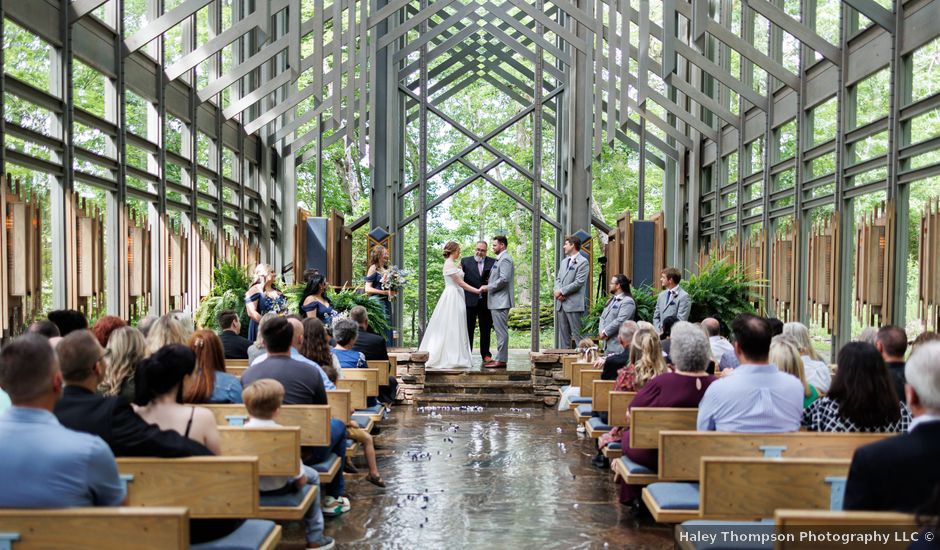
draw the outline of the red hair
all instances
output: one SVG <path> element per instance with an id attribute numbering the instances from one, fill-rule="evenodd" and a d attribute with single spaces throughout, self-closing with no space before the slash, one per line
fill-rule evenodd
<path id="1" fill-rule="evenodd" d="M 122 318 L 111 315 L 107 315 L 98 319 L 91 330 L 102 347 L 106 347 L 112 333 L 119 328 L 126 326 L 128 325 Z"/>
<path id="2" fill-rule="evenodd" d="M 215 378 L 216 371 L 225 372 L 224 352 L 220 338 L 211 330 L 201 329 L 194 332 L 188 343 L 196 357 L 196 368 L 193 374 L 193 378 L 184 390 L 184 403 L 207 403 L 214 390 Z"/>

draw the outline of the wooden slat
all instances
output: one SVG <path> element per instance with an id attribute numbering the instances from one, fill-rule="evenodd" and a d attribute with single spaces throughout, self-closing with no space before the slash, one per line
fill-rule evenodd
<path id="1" fill-rule="evenodd" d="M 388 386 L 388 381 L 390 369 L 390 365 L 389 361 L 379 360 L 371 360 L 367 361 L 368 367 L 377 369 L 378 373 L 377 377 L 379 386 Z"/>
<path id="2" fill-rule="evenodd" d="M 636 449 L 656 449 L 659 445 L 659 435 L 661 431 L 695 430 L 698 409 L 682 408 L 633 408 L 631 412 L 630 429 L 630 447 Z"/>
<path id="3" fill-rule="evenodd" d="M 660 435 L 658 472 L 660 480 L 679 481 L 697 480 L 700 475 L 700 461 L 703 456 L 716 457 L 763 457 L 761 446 L 785 446 L 782 456 L 786 458 L 833 458 L 838 459 L 851 458 L 856 448 L 889 437 L 895 434 L 827 433 L 799 432 L 775 434 L 728 433 L 681 431 L 662 431 Z"/>
<path id="4" fill-rule="evenodd" d="M 20 538 L 11 545 L 14 550 L 37 550 L 91 548 L 103 550 L 122 550 L 130 547 L 129 541 L 133 541 L 133 548 L 140 550 L 165 550 L 189 548 L 189 521 L 186 507 L 100 507 L 47 510 L 35 510 L 13 509 L 0 510 L 0 532 L 18 534 Z"/>
<path id="5" fill-rule="evenodd" d="M 283 426 L 297 426 L 301 428 L 301 446 L 328 446 L 330 442 L 330 405 L 285 405 L 280 408 L 276 421 Z M 247 419 L 247 409 L 241 404 L 202 405 L 211 410 L 215 416 L 218 425 L 225 426 L 230 424 L 226 417 L 241 417 Z"/>
<path id="6" fill-rule="evenodd" d="M 886 534 L 884 545 L 879 547 L 891 550 L 904 550 L 910 545 L 910 540 L 899 540 L 895 533 L 910 533 L 918 530 L 918 523 L 914 515 L 891 512 L 881 512 L 810 510 L 799 510 L 777 509 L 774 514 L 775 522 L 777 527 L 776 532 L 783 535 L 792 534 L 793 540 L 779 539 L 775 550 L 828 550 L 843 549 L 847 546 L 839 541 L 808 540 L 800 536 L 808 526 L 825 526 L 826 532 L 841 533 L 868 533 L 877 532 Z"/>
<path id="7" fill-rule="evenodd" d="M 615 426 L 626 427 L 628 426 L 626 417 L 631 403 L 635 397 L 636 392 L 627 392 L 611 391 L 609 394 L 609 404 L 608 425 Z"/>
<path id="8" fill-rule="evenodd" d="M 336 383 L 338 389 L 350 390 L 350 398 L 351 404 L 354 409 L 364 409 L 367 405 L 367 381 L 348 378 L 339 378 Z"/>
<path id="9" fill-rule="evenodd" d="M 599 379 L 602 373 L 602 370 L 596 369 L 582 369 L 579 373 L 579 381 L 578 386 L 581 388 L 580 393 L 581 397 L 591 397 L 593 400 L 593 382 Z"/>
<path id="10" fill-rule="evenodd" d="M 128 483 L 128 506 L 187 506 L 190 510 L 190 516 L 194 518 L 249 518 L 257 515 L 259 504 L 259 489 L 258 458 L 253 456 L 240 457 L 197 457 L 178 459 L 136 458 L 119 458 L 117 462 L 120 473 L 132 475 L 134 479 Z"/>
<path id="11" fill-rule="evenodd" d="M 374 397 L 378 396 L 378 389 L 379 385 L 378 370 L 373 368 L 346 368 L 341 374 L 341 378 L 345 379 L 360 380 L 367 380 L 366 396 Z"/>
<path id="12" fill-rule="evenodd" d="M 328 403 L 330 407 L 330 413 L 332 418 L 336 418 L 342 420 L 345 424 L 349 423 L 352 408 L 351 405 L 351 391 L 347 389 L 339 389 L 335 390 L 327 390 Z"/>
<path id="13" fill-rule="evenodd" d="M 222 456 L 257 456 L 259 460 L 259 476 L 296 476 L 300 470 L 300 461 L 301 431 L 299 427 L 278 427 L 248 428 L 225 426 L 219 427 Z"/>
<path id="14" fill-rule="evenodd" d="M 596 412 L 605 412 L 609 411 L 610 403 L 610 393 L 616 382 L 612 380 L 594 380 L 592 393 L 593 395 L 592 409 Z"/>

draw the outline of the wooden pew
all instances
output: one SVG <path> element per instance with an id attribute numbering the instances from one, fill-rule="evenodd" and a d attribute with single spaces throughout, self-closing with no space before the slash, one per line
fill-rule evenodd
<path id="1" fill-rule="evenodd" d="M 800 535 L 810 526 L 815 526 L 815 530 L 838 533 L 869 533 L 876 531 L 887 535 L 887 543 L 880 547 L 892 550 L 906 549 L 911 541 L 900 536 L 896 537 L 895 533 L 908 535 L 919 530 L 915 515 L 890 512 L 803 510 L 777 509 L 774 515 L 777 534 L 793 534 L 793 541 L 788 541 L 784 535 L 777 543 L 776 550 L 828 550 L 843 549 L 847 546 L 837 541 L 802 540 Z"/>
<path id="2" fill-rule="evenodd" d="M 276 420 L 281 426 L 298 426 L 301 430 L 301 446 L 328 446 L 330 442 L 330 405 L 283 405 L 280 410 Z M 229 425 L 240 426 L 249 418 L 244 404 L 211 404 L 209 405 L 201 405 L 212 411 L 216 418 L 217 424 L 221 426 Z"/>
<path id="3" fill-rule="evenodd" d="M 356 380 L 348 378 L 339 378 L 336 383 L 337 389 L 344 389 L 350 391 L 350 399 L 352 407 L 357 410 L 364 409 L 367 405 L 367 380 Z"/>
<path id="4" fill-rule="evenodd" d="M 256 518 L 260 516 L 259 461 L 258 456 L 203 456 L 177 459 L 145 458 L 121 458 L 117 460 L 118 471 L 129 478 L 127 485 L 128 507 L 187 506 L 191 518 Z M 281 527 L 271 523 L 272 528 L 262 541 L 256 542 L 258 548 L 274 548 L 281 537 Z M 251 524 L 260 525 L 263 520 L 249 519 L 231 537 L 239 540 L 239 531 L 251 531 Z"/>
<path id="5" fill-rule="evenodd" d="M 695 430 L 698 409 L 685 408 L 641 408 L 632 408 L 630 412 L 630 447 L 636 449 L 659 449 L 659 432 L 670 430 Z M 637 471 L 636 465 L 632 473 L 625 462 L 623 460 L 612 463 L 612 469 L 628 483 L 638 485 L 645 485 L 657 481 L 658 477 L 656 473 L 645 468 L 641 471 Z"/>
<path id="6" fill-rule="evenodd" d="M 367 384 L 366 391 L 366 395 L 370 397 L 377 397 L 379 384 L 379 370 L 374 368 L 345 368 L 341 374 L 341 379 L 366 380 Z"/>
<path id="7" fill-rule="evenodd" d="M 327 390 L 328 403 L 330 407 L 330 414 L 332 418 L 336 418 L 341 420 L 348 425 L 351 414 L 351 391 L 347 389 L 338 389 L 336 390 Z"/>
<path id="8" fill-rule="evenodd" d="M 382 360 L 369 360 L 367 363 L 369 368 L 375 368 L 378 372 L 378 386 L 387 386 L 390 372 L 390 362 Z"/>
<path id="9" fill-rule="evenodd" d="M 573 402 L 572 406 L 574 410 L 574 414 L 578 424 L 581 424 L 591 416 L 585 415 L 578 410 L 578 405 L 585 404 L 592 405 L 593 411 L 593 382 L 601 377 L 602 370 L 598 369 L 581 369 L 577 375 L 578 387 L 580 387 L 580 401 L 588 400 L 586 403 L 579 403 Z M 579 401 L 577 397 L 572 401 Z"/>
<path id="10" fill-rule="evenodd" d="M 615 384 L 614 380 L 600 380 L 598 379 L 593 381 L 592 398 L 592 410 L 595 412 L 609 412 L 610 393 Z M 585 427 L 590 438 L 597 438 L 610 430 L 606 428 L 597 428 L 598 424 L 593 425 L 590 418 L 585 423 Z"/>
<path id="11" fill-rule="evenodd" d="M 845 478 L 851 459 L 706 457 L 700 461 L 700 482 L 697 491 L 694 484 L 669 483 L 654 483 L 643 489 L 642 498 L 656 521 L 663 523 L 677 523 L 693 519 L 745 520 L 752 521 L 772 516 L 776 509 L 798 506 L 816 509 L 829 509 L 833 489 L 826 478 Z M 699 505 L 670 505 L 660 498 L 667 489 L 672 491 L 681 487 L 683 492 L 679 501 L 697 500 Z"/>
<path id="12" fill-rule="evenodd" d="M 576 355 L 567 355 L 561 357 L 562 369 L 564 379 L 569 381 L 570 384 L 573 380 L 572 365 L 577 362 L 578 356 Z"/>
<path id="13" fill-rule="evenodd" d="M 610 391 L 609 399 L 608 425 L 612 426 L 627 427 L 626 414 L 637 392 L 620 392 Z M 603 453 L 609 460 L 614 461 L 622 456 L 622 448 L 621 450 L 618 442 L 612 449 L 609 445 L 603 449 Z"/>
<path id="14" fill-rule="evenodd" d="M 249 365 L 247 359 L 225 359 L 225 366 L 226 372 L 240 378 Z"/>
<path id="15" fill-rule="evenodd" d="M 889 437 L 895 434 L 798 432 L 769 434 L 705 432 L 690 431 L 661 431 L 660 436 L 658 474 L 660 481 L 686 481 L 699 479 L 701 458 L 705 456 L 714 457 L 768 457 L 781 456 L 785 458 L 821 458 L 850 459 L 856 448 Z"/>
<path id="16" fill-rule="evenodd" d="M 137 550 L 183 550 L 189 548 L 189 515 L 186 507 L 84 507 L 78 508 L 45 510 L 31 509 L 10 509 L 0 510 L 0 533 L 14 536 L 12 550 L 41 550 L 75 548 L 93 548 L 101 550 L 122 550 L 130 547 L 129 541 L 133 541 L 133 547 Z"/>

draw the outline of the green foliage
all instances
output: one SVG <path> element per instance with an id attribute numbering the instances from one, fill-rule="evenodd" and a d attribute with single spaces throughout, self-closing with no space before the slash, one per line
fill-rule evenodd
<path id="1" fill-rule="evenodd" d="M 248 269 L 232 262 L 223 261 L 215 266 L 213 273 L 213 286 L 211 292 L 200 304 L 195 313 L 195 322 L 197 327 L 215 330 L 220 330 L 217 319 L 219 313 L 225 310 L 232 310 L 238 313 L 241 322 L 243 335 L 247 335 L 248 317 L 245 309 L 244 296 L 252 281 Z"/>
<path id="2" fill-rule="evenodd" d="M 382 335 L 389 327 L 385 314 L 384 306 L 379 300 L 370 298 L 359 289 L 344 289 L 339 292 L 328 291 L 327 296 L 335 310 L 340 313 L 349 312 L 354 306 L 362 306 L 366 308 L 370 331 Z M 286 288 L 283 292 L 288 300 L 289 311 L 293 313 L 299 312 L 304 285 L 297 284 Z"/>
<path id="3" fill-rule="evenodd" d="M 508 314 L 508 325 L 511 330 L 523 331 L 527 331 L 531 330 L 531 319 L 532 309 L 529 304 L 524 306 L 518 306 L 511 309 Z M 540 308 L 540 327 L 544 328 L 553 326 L 553 310 L 551 305 L 542 305 Z"/>
<path id="4" fill-rule="evenodd" d="M 593 305 L 587 315 L 583 318 L 582 327 L 582 334 L 593 337 L 599 334 L 599 323 L 600 317 L 606 304 L 606 300 L 598 299 Z"/>
<path id="5" fill-rule="evenodd" d="M 692 309 L 688 321 L 699 322 L 708 317 L 713 317 L 727 323 L 740 313 L 756 313 L 754 303 L 760 301 L 760 291 L 765 282 L 751 277 L 745 270 L 723 259 L 712 259 L 705 266 L 700 268 L 699 274 L 690 276 L 682 286 L 692 299 Z"/>

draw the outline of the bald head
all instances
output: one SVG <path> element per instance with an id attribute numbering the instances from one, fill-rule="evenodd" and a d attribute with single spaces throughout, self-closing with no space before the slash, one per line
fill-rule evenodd
<path id="1" fill-rule="evenodd" d="M 304 330 L 302 322 L 295 318 L 291 317 L 287 319 L 293 329 L 293 337 L 291 346 L 299 351 L 301 348 L 303 340 L 303 336 Z"/>
<path id="2" fill-rule="evenodd" d="M 701 322 L 701 326 L 709 337 L 716 336 L 720 335 L 720 324 L 717 319 L 711 318 L 710 317 L 705 319 Z"/>

